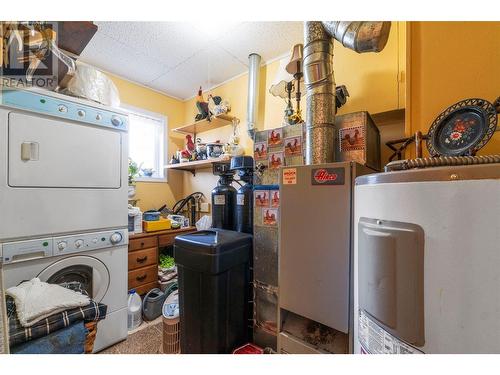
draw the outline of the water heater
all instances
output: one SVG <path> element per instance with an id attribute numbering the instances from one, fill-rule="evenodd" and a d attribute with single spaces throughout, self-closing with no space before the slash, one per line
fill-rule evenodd
<path id="1" fill-rule="evenodd" d="M 354 234 L 354 353 L 500 353 L 500 300 L 499 296 L 500 282 L 500 164 L 453 166 L 418 169 L 363 176 L 356 179 L 355 191 Z"/>

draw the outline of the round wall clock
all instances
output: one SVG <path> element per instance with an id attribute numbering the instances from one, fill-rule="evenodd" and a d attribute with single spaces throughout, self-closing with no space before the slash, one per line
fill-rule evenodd
<path id="1" fill-rule="evenodd" d="M 496 129 L 497 123 L 497 111 L 494 105 L 488 101 L 483 99 L 471 98 L 459 102 L 451 106 L 441 113 L 433 122 L 429 130 L 427 142 L 427 147 L 431 156 L 456 156 L 473 155 L 487 143 Z"/>

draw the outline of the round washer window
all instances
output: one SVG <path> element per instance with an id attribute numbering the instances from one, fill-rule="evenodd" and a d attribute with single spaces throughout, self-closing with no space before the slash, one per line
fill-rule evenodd
<path id="1" fill-rule="evenodd" d="M 45 268 L 38 276 L 40 280 L 45 282 L 59 284 L 80 285 L 94 301 L 101 302 L 107 292 L 110 282 L 110 276 L 107 267 L 98 259 L 88 256 L 73 256 L 58 261 Z"/>

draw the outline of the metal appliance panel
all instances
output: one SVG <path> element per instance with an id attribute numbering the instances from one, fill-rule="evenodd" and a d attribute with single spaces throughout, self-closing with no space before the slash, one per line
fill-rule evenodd
<path id="1" fill-rule="evenodd" d="M 500 311 L 500 299 L 496 297 L 500 288 L 498 273 L 500 262 L 499 244 L 500 240 L 500 199 L 500 181 L 499 168 L 497 164 L 486 167 L 481 165 L 461 167 L 454 166 L 390 173 L 394 178 L 358 179 L 362 184 L 356 185 L 355 192 L 354 296 L 355 310 L 355 352 L 360 354 L 361 348 L 358 340 L 359 330 L 359 274 L 358 259 L 360 255 L 358 249 L 359 245 L 358 224 L 361 217 L 412 223 L 421 226 L 424 232 L 424 310 L 425 344 L 417 349 L 423 352 L 436 354 L 455 353 L 500 353 L 500 342 L 497 335 L 500 330 L 500 321 L 495 311 Z"/>
<path id="2" fill-rule="evenodd" d="M 9 138 L 8 183 L 10 187 L 67 188 L 103 188 L 118 189 L 121 184 L 120 172 L 121 160 L 122 133 L 100 127 L 93 127 L 59 119 L 53 119 L 21 113 L 10 112 L 8 130 Z M 33 155 L 22 155 L 25 147 L 34 148 Z"/>
<path id="3" fill-rule="evenodd" d="M 42 94 L 29 91 L 17 90 L 0 93 L 0 180 L 0 206 L 2 210 L 0 217 L 0 242 L 13 241 L 50 235 L 126 227 L 127 221 L 127 160 L 128 151 L 127 116 L 123 112 L 109 108 L 105 109 L 97 105 L 51 93 Z M 9 120 L 12 116 L 16 118 L 15 131 L 9 135 Z M 17 145 L 10 151 L 9 137 L 17 137 Z M 57 128 L 59 130 L 43 134 L 37 125 L 47 129 Z M 64 135 L 65 145 L 56 144 L 54 140 L 60 138 L 60 133 Z M 43 142 L 30 139 L 33 134 L 37 134 Z M 17 128 L 19 118 L 23 119 L 20 133 Z M 79 115 L 79 110 L 83 110 L 84 117 Z M 85 156 L 80 150 L 85 146 Z M 27 160 L 20 162 L 20 156 Z M 39 163 L 45 164 L 38 169 Z M 66 108 L 62 112 L 58 108 Z"/>
<path id="4" fill-rule="evenodd" d="M 280 307 L 328 326 L 345 333 L 349 331 L 350 270 L 351 206 L 352 171 L 350 162 L 336 163 L 304 166 L 296 167 L 296 184 L 280 184 L 281 194 L 281 215 L 287 219 L 281 222 L 280 231 L 279 268 Z M 312 176 L 318 169 L 334 168 L 339 176 L 336 181 L 340 181 L 343 173 L 343 183 L 313 185 Z"/>

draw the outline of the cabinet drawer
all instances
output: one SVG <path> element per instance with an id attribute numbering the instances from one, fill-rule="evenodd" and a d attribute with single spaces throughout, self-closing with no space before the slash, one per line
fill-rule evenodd
<path id="1" fill-rule="evenodd" d="M 144 249 L 155 247 L 157 246 L 157 238 L 156 236 L 153 236 L 149 237 L 141 238 L 137 239 L 133 239 L 129 240 L 129 251 L 139 250 Z"/>
<path id="2" fill-rule="evenodd" d="M 134 270 L 128 272 L 128 285 L 129 289 L 134 288 L 141 285 L 154 282 L 157 282 L 158 276 L 158 268 L 156 264 L 151 266 L 145 267 Z"/>
<path id="3" fill-rule="evenodd" d="M 176 235 L 177 236 L 191 233 L 196 232 L 196 229 L 192 230 L 188 230 L 180 232 L 170 234 L 166 234 L 160 235 L 158 237 L 159 246 L 161 247 L 173 245 L 175 240 Z"/>
<path id="4" fill-rule="evenodd" d="M 133 251 L 128 254 L 128 270 L 133 270 L 142 267 L 153 265 L 157 265 L 158 259 L 158 247 L 153 247 L 155 248 L 150 248 L 142 250 Z"/>
<path id="5" fill-rule="evenodd" d="M 160 247 L 163 247 L 173 245 L 174 243 L 175 236 L 179 234 L 165 234 L 163 235 L 158 236 L 158 242 Z"/>
<path id="6" fill-rule="evenodd" d="M 150 290 L 158 287 L 158 283 L 157 282 L 153 282 L 151 283 L 145 284 L 134 288 L 137 294 L 142 295 L 143 295 L 150 291 Z M 131 287 L 130 289 L 132 289 Z"/>

